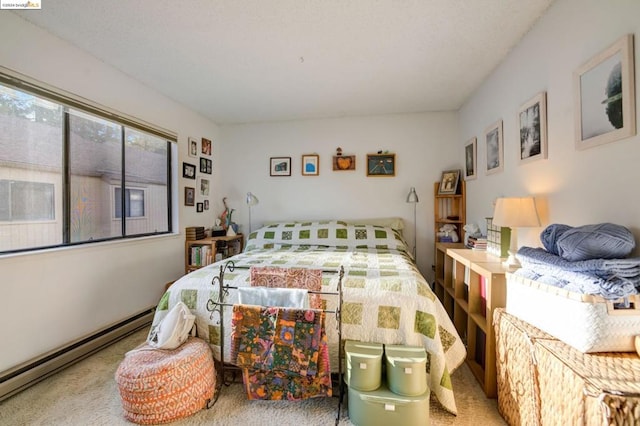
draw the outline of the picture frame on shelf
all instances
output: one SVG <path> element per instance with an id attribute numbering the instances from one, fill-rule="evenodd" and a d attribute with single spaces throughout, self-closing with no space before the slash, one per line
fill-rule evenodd
<path id="1" fill-rule="evenodd" d="M 200 172 L 203 173 L 208 174 L 212 174 L 212 160 L 210 159 L 205 158 L 201 157 L 200 160 Z"/>
<path id="2" fill-rule="evenodd" d="M 472 180 L 477 178 L 477 138 L 473 137 L 467 141 L 464 148 L 465 160 L 465 168 L 464 179 L 468 181 L 468 180 Z"/>
<path id="3" fill-rule="evenodd" d="M 395 154 L 367 154 L 367 176 L 391 177 L 396 175 Z"/>
<path id="4" fill-rule="evenodd" d="M 546 92 L 543 91 L 537 94 L 521 106 L 518 117 L 519 129 L 519 163 L 522 164 L 538 160 L 547 158 L 547 122 L 546 99 Z"/>
<path id="5" fill-rule="evenodd" d="M 196 179 L 196 166 L 192 164 L 183 162 L 183 178 L 194 179 Z"/>
<path id="6" fill-rule="evenodd" d="M 606 49 L 593 57 L 574 72 L 575 124 L 576 149 L 580 150 L 615 141 L 636 135 L 634 63 L 634 41 L 633 34 L 626 34 Z"/>
<path id="7" fill-rule="evenodd" d="M 460 170 L 450 170 L 444 171 L 442 173 L 440 184 L 438 188 L 438 195 L 454 195 L 457 193 L 458 185 L 460 178 Z"/>
<path id="8" fill-rule="evenodd" d="M 319 176 L 319 155 L 315 154 L 306 154 L 302 156 L 302 168 L 301 172 L 303 176 Z"/>
<path id="9" fill-rule="evenodd" d="M 211 156 L 212 152 L 212 141 L 209 139 L 203 137 L 202 139 L 201 137 L 201 153 L 202 155 Z"/>
<path id="10" fill-rule="evenodd" d="M 270 157 L 270 176 L 291 176 L 291 157 Z"/>
<path id="11" fill-rule="evenodd" d="M 197 139 L 189 137 L 188 140 L 188 156 L 191 157 L 197 158 L 198 154 L 198 143 Z"/>
<path id="12" fill-rule="evenodd" d="M 202 202 L 198 202 L 197 204 L 196 202 L 196 210 L 198 213 L 203 212 L 203 204 Z"/>
<path id="13" fill-rule="evenodd" d="M 194 206 L 195 204 L 195 188 L 193 187 L 185 187 L 185 206 Z"/>
<path id="14" fill-rule="evenodd" d="M 503 124 L 502 120 L 499 120 L 487 127 L 485 131 L 486 155 L 486 175 L 494 174 L 503 170 L 504 166 L 503 161 L 504 157 L 503 150 Z"/>

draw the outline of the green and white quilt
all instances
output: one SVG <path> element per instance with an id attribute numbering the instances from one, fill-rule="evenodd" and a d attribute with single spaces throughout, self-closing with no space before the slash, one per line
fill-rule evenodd
<path id="1" fill-rule="evenodd" d="M 453 413 L 457 412 L 450 375 L 463 361 L 466 355 L 465 347 L 446 312 L 415 265 L 400 234 L 390 228 L 368 225 L 348 225 L 340 221 L 325 222 L 283 223 L 267 226 L 250 235 L 243 253 L 193 272 L 176 281 L 161 298 L 154 319 L 154 324 L 160 321 L 177 301 L 185 302 L 195 315 L 198 335 L 210 343 L 217 359 L 220 359 L 221 328 L 218 315 L 207 310 L 207 300 L 218 300 L 218 283 L 211 283 L 226 262 L 232 261 L 236 269 L 224 273 L 224 284 L 233 287 L 250 286 L 250 266 L 274 266 L 290 268 L 311 268 L 323 270 L 323 292 L 337 291 L 340 266 L 344 267 L 342 317 L 342 335 L 345 340 L 424 346 L 427 352 L 427 374 L 430 388 L 444 408 Z M 330 344 L 332 370 L 337 371 L 337 323 L 334 315 L 327 314 L 326 329 Z M 223 318 L 225 361 L 229 361 L 231 322 L 231 308 L 226 308 Z M 322 295 L 327 310 L 334 310 L 338 303 L 338 295 Z M 237 291 L 230 290 L 225 303 L 233 304 L 238 302 Z"/>

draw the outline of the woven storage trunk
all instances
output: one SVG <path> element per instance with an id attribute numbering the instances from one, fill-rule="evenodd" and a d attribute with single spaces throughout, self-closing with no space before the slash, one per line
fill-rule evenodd
<path id="1" fill-rule="evenodd" d="M 536 426 L 540 425 L 540 396 L 538 388 L 536 367 L 532 355 L 534 342 L 540 339 L 548 339 L 555 340 L 552 336 L 509 314 L 502 308 L 496 308 L 494 312 L 494 321 L 496 341 L 496 361 L 498 410 L 509 425 L 518 426 L 516 425 Z"/>
<path id="2" fill-rule="evenodd" d="M 507 312 L 524 320 L 572 346 L 582 352 L 630 352 L 635 351 L 634 337 L 640 334 L 640 296 L 630 296 L 631 309 L 623 309 L 614 303 L 598 296 L 568 292 L 559 288 L 534 281 L 507 272 L 507 293 L 506 308 Z"/>
<path id="3" fill-rule="evenodd" d="M 213 357 L 210 346 L 203 340 L 191 337 L 185 343 L 173 350 L 158 350 L 145 345 L 127 353 L 117 370 L 115 376 L 121 398 L 125 418 L 132 422 L 142 424 L 154 424 L 165 423 L 189 416 L 204 408 L 214 395 L 216 382 Z"/>
<path id="4" fill-rule="evenodd" d="M 534 343 L 535 350 L 534 355 L 537 362 L 538 380 L 541 404 L 540 420 L 543 425 L 564 425 L 568 424 L 583 425 L 599 425 L 606 424 L 625 425 L 640 424 L 639 388 L 640 378 L 640 359 L 636 353 L 610 353 L 584 354 L 557 340 L 539 340 Z"/>

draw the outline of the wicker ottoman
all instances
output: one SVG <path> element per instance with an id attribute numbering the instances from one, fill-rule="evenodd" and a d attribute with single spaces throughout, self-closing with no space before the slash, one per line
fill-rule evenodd
<path id="1" fill-rule="evenodd" d="M 116 371 L 115 378 L 118 385 L 125 417 L 129 421 L 140 424 L 154 424 L 165 423 L 189 416 L 204 408 L 214 396 L 216 381 L 214 363 L 211 349 L 205 341 L 190 336 L 184 344 L 173 350 L 158 350 L 145 345 L 127 353 Z"/>

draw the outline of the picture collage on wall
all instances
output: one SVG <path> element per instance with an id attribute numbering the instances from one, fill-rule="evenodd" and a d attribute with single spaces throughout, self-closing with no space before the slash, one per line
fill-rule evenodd
<path id="1" fill-rule="evenodd" d="M 636 135 L 635 91 L 634 34 L 626 34 L 575 70 L 573 74 L 575 149 L 582 150 L 630 137 Z M 475 180 L 478 175 L 478 167 L 483 167 L 486 176 L 501 172 L 510 160 L 503 157 L 504 144 L 517 143 L 518 163 L 520 165 L 548 158 L 547 111 L 547 91 L 541 91 L 520 106 L 516 116 L 517 137 L 503 136 L 503 119 L 498 120 L 486 128 L 482 137 L 468 139 L 464 146 L 464 180 Z M 478 149 L 483 150 L 485 155 L 483 165 L 478 164 Z"/>
<path id="2" fill-rule="evenodd" d="M 184 206 L 195 206 L 197 212 L 202 212 L 209 209 L 210 199 L 209 201 L 210 191 L 211 177 L 213 170 L 213 162 L 212 158 L 213 147 L 212 140 L 203 137 L 199 140 L 196 138 L 188 137 L 188 156 L 194 159 L 182 163 L 183 169 L 183 178 L 193 180 L 192 186 L 185 186 L 184 197 Z M 200 175 L 197 175 L 198 163 Z M 197 199 L 203 201 L 195 201 Z"/>

